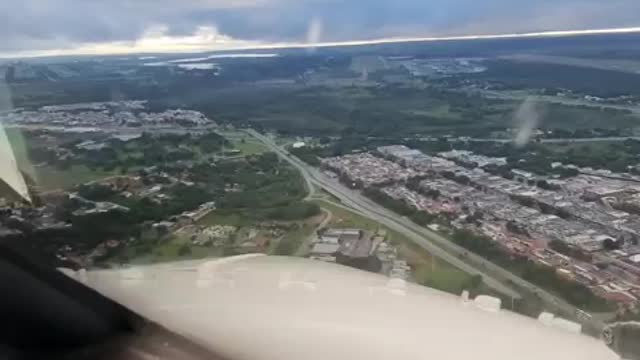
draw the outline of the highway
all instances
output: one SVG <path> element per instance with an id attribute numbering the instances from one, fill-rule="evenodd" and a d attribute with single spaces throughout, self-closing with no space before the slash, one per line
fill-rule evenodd
<path id="1" fill-rule="evenodd" d="M 252 130 L 248 130 L 248 133 L 262 141 L 267 146 L 285 160 L 298 169 L 305 179 L 306 184 L 312 188 L 314 183 L 323 188 L 341 200 L 343 204 L 381 223 L 393 230 L 401 233 L 420 245 L 433 255 L 443 259 L 464 271 L 473 275 L 477 274 L 483 276 L 483 280 L 491 287 L 510 297 L 517 299 L 521 298 L 519 293 L 487 274 L 472 267 L 457 257 L 435 246 L 421 234 L 423 230 L 427 230 L 384 208 L 358 193 L 346 187 L 299 160 L 277 145 L 270 139 Z M 416 233 L 416 228 L 421 231 Z"/>
<path id="2" fill-rule="evenodd" d="M 261 141 L 273 151 L 300 171 L 310 189 L 313 189 L 313 184 L 317 185 L 340 199 L 343 205 L 347 206 L 377 221 L 391 229 L 402 234 L 433 255 L 446 261 L 466 272 L 473 275 L 481 275 L 485 283 L 496 290 L 514 299 L 518 299 L 522 296 L 514 289 L 504 284 L 511 282 L 519 287 L 537 295 L 547 304 L 559 310 L 572 314 L 579 313 L 579 309 L 563 300 L 531 283 L 496 265 L 470 252 L 437 233 L 414 223 L 408 219 L 397 214 L 383 207 L 362 195 L 358 192 L 348 188 L 314 168 L 296 158 L 286 150 L 278 146 L 269 138 L 253 130 L 247 130 L 248 133 Z"/>

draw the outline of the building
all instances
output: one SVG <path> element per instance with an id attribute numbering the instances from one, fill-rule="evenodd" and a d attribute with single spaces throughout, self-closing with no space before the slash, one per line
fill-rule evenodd
<path id="1" fill-rule="evenodd" d="M 316 243 L 312 248 L 310 254 L 312 256 L 334 256 L 338 251 L 341 245 L 337 244 L 325 243 Z"/>
<path id="2" fill-rule="evenodd" d="M 358 230 L 357 236 L 355 231 L 345 234 L 340 243 L 338 251 L 336 255 L 336 262 L 345 265 L 373 272 L 379 272 L 382 268 L 382 264 L 380 260 L 374 252 L 373 241 L 371 234 L 366 234 L 364 231 Z"/>

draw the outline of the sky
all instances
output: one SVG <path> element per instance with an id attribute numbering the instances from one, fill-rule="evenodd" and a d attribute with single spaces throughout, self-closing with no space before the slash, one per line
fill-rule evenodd
<path id="1" fill-rule="evenodd" d="M 307 43 L 417 37 L 440 37 L 470 35 L 503 34 L 549 31 L 640 27 L 640 0 L 355 0 L 1 0 L 0 7 L 0 55 L 39 55 L 91 53 L 116 53 L 166 51 L 213 50 Z"/>

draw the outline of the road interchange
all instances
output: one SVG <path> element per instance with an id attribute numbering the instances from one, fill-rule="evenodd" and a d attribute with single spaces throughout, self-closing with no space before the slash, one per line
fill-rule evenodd
<path id="1" fill-rule="evenodd" d="M 303 162 L 278 145 L 268 137 L 250 129 L 246 132 L 259 140 L 280 157 L 296 168 L 304 178 L 305 184 L 311 197 L 317 187 L 323 189 L 340 200 L 342 205 L 370 218 L 403 235 L 433 255 L 446 261 L 471 275 L 481 275 L 486 285 L 515 300 L 522 298 L 521 289 L 536 295 L 549 307 L 574 316 L 578 314 L 583 320 L 587 320 L 590 315 L 543 289 L 492 263 L 477 255 L 470 252 L 437 233 L 414 223 L 410 220 L 387 209 L 367 198 L 357 191 L 348 188 L 335 179 L 331 178 L 315 168 Z M 515 284 L 516 289 L 510 284 Z"/>

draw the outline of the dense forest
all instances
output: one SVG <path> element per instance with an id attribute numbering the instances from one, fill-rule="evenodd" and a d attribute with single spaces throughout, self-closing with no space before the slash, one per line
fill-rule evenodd
<path id="1" fill-rule="evenodd" d="M 505 85 L 513 89 L 540 88 L 570 89 L 574 91 L 602 97 L 612 97 L 630 94 L 640 94 L 640 75 L 616 71 L 565 65 L 518 61 L 496 60 L 488 62 L 488 71 L 470 76 L 475 79 L 488 80 Z"/>
<path id="2" fill-rule="evenodd" d="M 507 161 L 506 169 L 516 168 L 532 172 L 539 175 L 547 175 L 574 176 L 578 173 L 574 170 L 558 167 L 552 168 L 551 163 L 560 162 L 564 164 L 571 164 L 581 167 L 590 167 L 598 169 L 608 169 L 615 172 L 636 172 L 635 168 L 640 162 L 640 141 L 633 139 L 628 139 L 623 141 L 609 142 L 587 142 L 579 144 L 543 144 L 533 143 L 520 147 L 510 143 L 458 142 L 449 144 L 449 147 L 468 150 L 484 155 L 494 157 L 505 157 Z M 413 145 L 428 152 L 434 145 L 429 143 L 414 142 Z"/>

